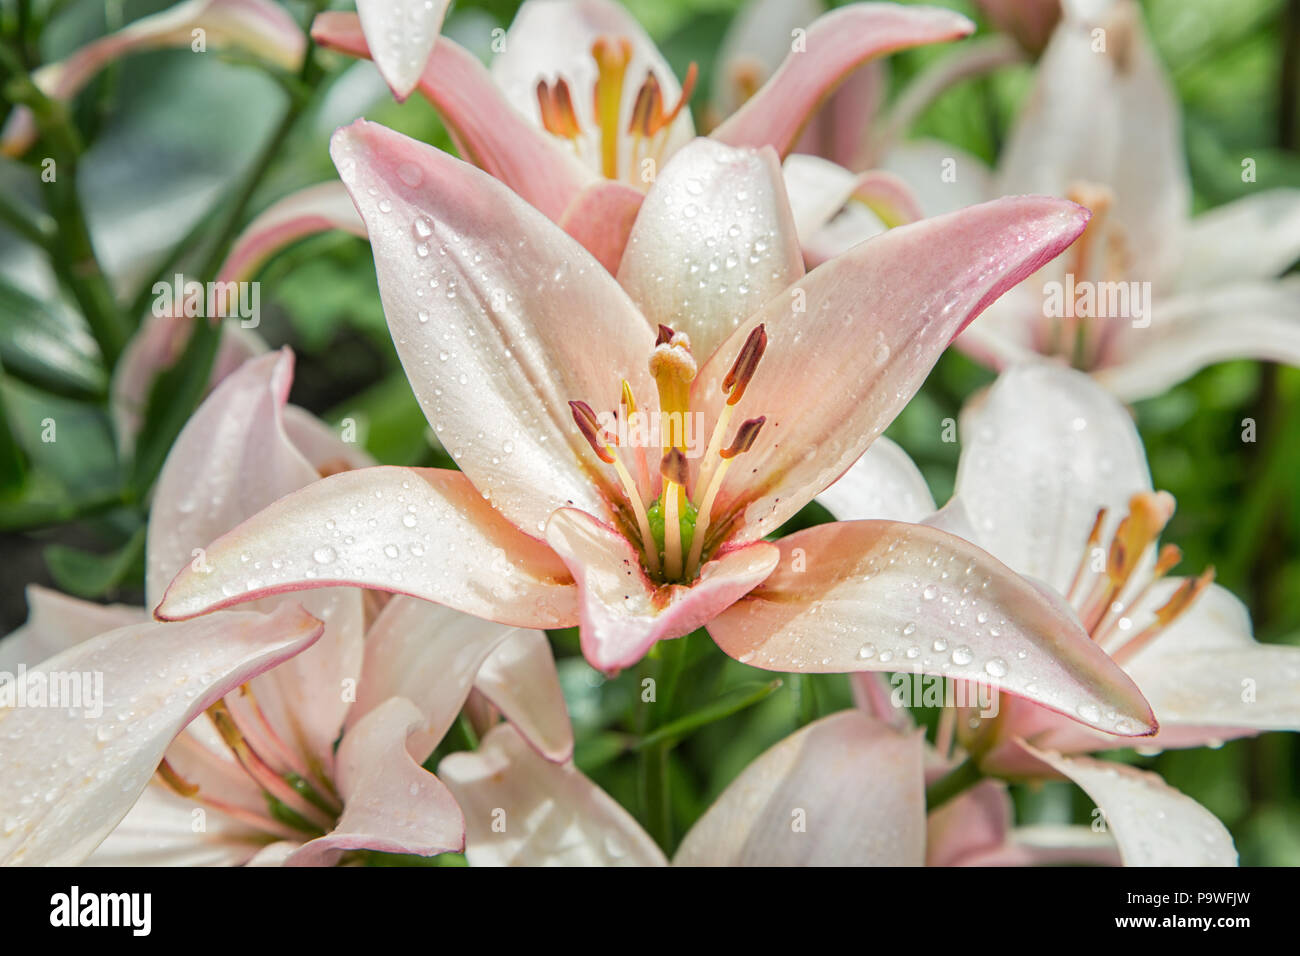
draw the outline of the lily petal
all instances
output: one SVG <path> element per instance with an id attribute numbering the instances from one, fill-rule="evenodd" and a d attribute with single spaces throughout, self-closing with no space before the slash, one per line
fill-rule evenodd
<path id="1" fill-rule="evenodd" d="M 674 865 L 747 866 L 919 866 L 924 860 L 925 826 L 921 736 L 913 732 L 903 733 L 855 711 L 845 711 L 809 724 L 763 753 L 740 774 L 688 832 L 674 858 Z M 792 820 L 804 822 L 805 828 L 793 827 Z"/>
<path id="2" fill-rule="evenodd" d="M 206 572 L 188 565 L 171 584 L 154 614 L 160 620 L 181 620 L 227 606 L 283 592 L 335 586 L 372 588 L 415 596 L 491 620 L 525 627 L 564 627 L 577 622 L 576 596 L 568 572 L 548 547 L 520 532 L 491 507 L 463 474 L 452 471 L 381 466 L 329 476 L 279 500 L 210 545 L 205 551 Z M 263 565 L 254 577 L 247 568 L 257 561 Z"/>
<path id="3" fill-rule="evenodd" d="M 481 665 L 503 641 L 516 633 L 513 629 L 424 601 L 397 594 L 386 605 L 367 632 L 364 665 L 355 703 L 347 718 L 350 726 L 381 704 L 397 696 L 412 701 L 424 715 L 425 722 L 419 734 L 412 734 L 408 745 L 416 756 L 427 757 L 447 732 L 467 699 Z"/>
<path id="4" fill-rule="evenodd" d="M 886 521 L 856 521 L 819 525 L 778 540 L 782 560 L 776 571 L 735 606 L 721 613 L 708 628 L 722 650 L 743 663 L 769 670 L 817 673 L 913 669 L 921 673 L 979 682 L 1032 701 L 1084 723 L 1123 736 L 1142 736 L 1156 730 L 1155 718 L 1135 684 L 1080 627 L 1069 609 L 969 542 L 928 526 Z"/>
<path id="5" fill-rule="evenodd" d="M 1071 203 L 1036 196 L 1001 200 L 889 230 L 816 269 L 745 322 L 703 367 L 692 385 L 692 406 L 714 418 L 723 400 L 720 385 L 750 331 L 763 322 L 769 342 L 758 369 L 735 410 L 737 420 L 766 415 L 766 426 L 745 458 L 743 474 L 731 473 L 719 494 L 716 515 L 742 511 L 737 530 L 743 540 L 769 534 L 848 469 L 909 400 L 955 334 L 1003 292 L 1026 277 L 1077 237 L 1087 221 L 1087 211 Z"/>
<path id="6" fill-rule="evenodd" d="M 1094 374 L 1099 382 L 1122 399 L 1133 400 L 1159 394 L 1210 364 L 1237 358 L 1251 358 L 1300 365 L 1300 277 L 1287 277 L 1282 280 L 1249 282 L 1193 291 L 1159 301 L 1148 328 L 1122 327 L 1122 338 L 1117 342 L 1114 364 L 1100 369 Z"/>
<path id="7" fill-rule="evenodd" d="M 219 273 L 219 281 L 242 281 L 252 278 L 265 262 L 282 249 L 307 236 L 334 229 L 346 231 L 363 238 L 366 234 L 364 224 L 341 182 L 330 181 L 306 188 L 282 198 L 256 217 L 237 237 Z"/>
<path id="8" fill-rule="evenodd" d="M 707 358 L 746 318 L 805 273 L 797 235 L 778 160 L 772 151 L 737 150 L 700 137 L 670 158 L 647 195 L 630 234 L 617 278 L 647 318 L 688 334 L 694 354 Z"/>
<path id="9" fill-rule="evenodd" d="M 677 638 L 707 624 L 717 614 L 747 593 L 775 568 L 779 557 L 776 547 L 763 541 L 723 552 L 702 566 L 698 580 L 690 586 L 668 585 L 658 588 L 645 576 L 637 550 L 616 530 L 578 509 L 558 509 L 547 526 L 547 541 L 569 568 L 578 586 L 581 604 L 581 644 L 585 658 L 595 668 L 608 674 L 636 663 L 657 640 Z"/>
<path id="10" fill-rule="evenodd" d="M 1003 846 L 1012 830 L 1013 806 L 1005 784 L 998 780 L 986 779 L 941 805 L 927 817 L 926 866 L 955 866 L 968 864 L 971 860 Z"/>
<path id="11" fill-rule="evenodd" d="M 1237 866 L 1237 855 L 1230 833 L 1209 811 L 1179 791 L 1169 786 L 1155 774 L 1124 765 L 1081 757 L 1066 757 L 1050 752 L 1030 749 L 1034 754 L 1080 786 L 1096 803 L 1117 843 L 1124 866 Z"/>
<path id="12" fill-rule="evenodd" d="M 917 523 L 935 512 L 935 504 L 926 482 L 920 471 L 903 449 L 889 438 L 878 437 L 862 456 L 833 484 L 817 496 L 817 501 L 839 520 L 883 519 Z"/>
<path id="13" fill-rule="evenodd" d="M 830 12 L 813 22 L 806 33 L 804 48 L 789 53 L 776 73 L 735 113 L 711 133 L 712 138 L 733 146 L 772 146 L 782 158 L 792 150 L 810 116 L 830 93 L 852 72 L 868 60 L 906 48 L 960 38 L 974 31 L 974 23 L 952 11 L 927 7 L 910 7 L 888 4 L 856 4 Z"/>
<path id="14" fill-rule="evenodd" d="M 88 866 L 237 866 L 246 864 L 255 854 L 265 837 L 248 827 L 244 827 L 217 812 L 205 812 L 203 830 L 195 832 L 195 803 L 172 792 L 159 783 L 145 787 L 139 798 L 123 819 L 83 863 Z"/>
<path id="15" fill-rule="evenodd" d="M 1179 290 L 1202 289 L 1254 279 L 1266 279 L 1280 275 L 1300 257 L 1300 189 L 1271 189 L 1221 205 L 1193 219 L 1184 235 L 1180 269 L 1176 286 Z"/>
<path id="16" fill-rule="evenodd" d="M 516 728 L 535 749 L 550 761 L 560 763 L 572 759 L 574 743 L 573 732 L 550 644 L 544 632 L 520 629 L 513 632 L 497 646 L 478 671 L 474 686 Z"/>
<path id="17" fill-rule="evenodd" d="M 377 68 L 399 102 L 405 100 L 417 85 L 432 54 L 450 0 L 357 0 L 357 14 Z"/>
<path id="18" fill-rule="evenodd" d="M 1212 584 L 1188 611 L 1176 619 L 1155 641 L 1136 653 L 1125 666 L 1147 696 L 1162 723 L 1162 733 L 1152 741 L 1154 746 L 1194 746 L 1262 730 L 1300 730 L 1300 647 L 1256 643 L 1253 637 L 1249 614 L 1242 602 L 1226 589 Z M 1181 580 L 1171 578 L 1152 587 L 1149 606 L 1156 607 L 1168 599 Z M 1178 741 L 1165 744 L 1165 738 L 1176 730 Z"/>
<path id="19" fill-rule="evenodd" d="M 60 653 L 27 672 L 28 685 L 53 673 L 102 674 L 101 713 L 89 717 L 63 707 L 9 705 L 0 710 L 0 724 L 8 738 L 5 773 L 0 776 L 0 803 L 9 815 L 0 842 L 0 863 L 32 865 L 73 865 L 84 859 L 125 815 L 149 781 L 171 740 L 210 704 L 258 674 L 306 648 L 321 635 L 322 625 L 299 608 L 285 606 L 272 615 L 241 613 L 215 615 L 178 626 L 140 624 L 114 630 Z"/>
<path id="20" fill-rule="evenodd" d="M 519 115 L 504 98 L 486 68 L 471 53 L 445 37 L 440 37 L 419 85 L 421 93 L 436 107 L 462 156 L 509 186 L 522 198 L 550 218 L 557 221 L 577 195 L 595 176 L 567 149 Z M 312 27 L 312 37 L 323 46 L 364 58 L 370 54 L 357 17 L 348 13 L 328 12 L 317 15 Z"/>
<path id="21" fill-rule="evenodd" d="M 13 673 L 18 665 L 31 666 L 105 632 L 132 624 L 146 623 L 150 618 L 141 608 L 118 604 L 107 606 L 79 599 L 30 583 L 25 590 L 28 608 L 28 618 L 24 624 L 0 640 L 0 672 Z"/>
<path id="22" fill-rule="evenodd" d="M 667 862 L 659 848 L 624 808 L 569 763 L 553 764 L 536 753 L 510 724 L 500 724 L 485 736 L 476 752 L 455 753 L 442 760 L 437 771 L 464 810 L 467 831 L 466 854 L 471 865 L 662 866 Z"/>
<path id="23" fill-rule="evenodd" d="M 423 769 L 408 750 L 408 735 L 422 726 L 425 720 L 417 707 L 406 699 L 393 698 L 374 708 L 343 736 L 337 758 L 339 791 L 345 808 L 333 832 L 305 844 L 284 861 L 289 866 L 331 866 L 347 850 L 367 849 L 383 852 L 429 856 L 463 849 L 465 830 L 462 814 L 450 792 L 433 774 Z"/>
<path id="24" fill-rule="evenodd" d="M 573 200 L 559 219 L 559 225 L 586 248 L 611 274 L 617 274 L 633 227 L 641 208 L 644 196 L 639 190 L 620 182 L 610 180 L 592 184 L 581 191 Z"/>
<path id="25" fill-rule="evenodd" d="M 1132 494 L 1153 489 L 1143 447 L 1128 410 L 1082 373 L 1044 362 L 1015 367 L 1004 372 L 981 400 L 969 404 L 960 418 L 962 449 L 955 490 L 979 536 L 977 542 L 1016 571 L 1040 579 L 1064 594 L 1085 552 L 1089 534 L 1101 507 L 1109 508 L 1111 528 L 1126 513 Z"/>
<path id="26" fill-rule="evenodd" d="M 569 503 L 601 515 L 614 488 L 572 420 L 568 401 L 584 400 L 601 407 L 616 402 L 619 378 L 627 379 L 638 397 L 655 395 L 647 364 L 655 334 L 611 276 L 566 234 L 496 180 L 438 150 L 374 124 L 360 121 L 335 133 L 331 153 L 369 229 L 386 317 L 409 379 L 436 434 L 464 472 L 501 513 L 530 534 L 541 534 L 552 511 Z"/>

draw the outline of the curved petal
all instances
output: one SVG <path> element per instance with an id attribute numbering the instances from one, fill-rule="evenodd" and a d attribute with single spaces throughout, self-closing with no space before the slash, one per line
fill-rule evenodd
<path id="1" fill-rule="evenodd" d="M 199 807 L 194 801 L 181 797 L 158 783 L 146 787 L 124 818 L 84 862 L 85 866 L 238 866 L 246 863 L 255 855 L 265 837 L 250 828 L 241 826 L 219 813 Z"/>
<path id="2" fill-rule="evenodd" d="M 926 866 L 964 866 L 981 855 L 1003 846 L 1012 830 L 1013 806 L 1005 784 L 995 780 L 985 780 L 943 804 L 927 815 Z"/>
<path id="3" fill-rule="evenodd" d="M 463 475 L 453 471 L 382 466 L 330 476 L 279 500 L 210 545 L 205 552 L 206 571 L 188 565 L 171 584 L 154 614 L 161 620 L 186 619 L 222 607 L 288 591 L 337 586 L 370 588 L 413 595 L 488 619 L 528 627 L 569 627 L 577 620 L 576 597 L 568 572 L 548 547 L 520 532 L 490 506 Z M 253 562 L 261 562 L 261 569 L 250 573 Z"/>
<path id="4" fill-rule="evenodd" d="M 374 124 L 360 121 L 335 133 L 331 153 L 369 229 L 385 312 L 398 352 L 433 430 L 473 483 L 509 519 L 529 533 L 540 534 L 554 509 L 570 504 L 601 515 L 608 510 L 601 486 L 613 489 L 574 422 L 567 402 L 580 399 L 604 407 L 617 401 L 621 379 L 628 379 L 638 397 L 654 395 L 647 365 L 655 334 L 611 276 L 570 237 L 494 179 L 442 152 Z"/>
<path id="5" fill-rule="evenodd" d="M 442 760 L 437 771 L 464 810 L 467 831 L 466 854 L 472 866 L 526 866 L 549 865 L 582 866 L 648 866 L 667 865 L 663 853 L 623 807 L 569 763 L 550 763 L 530 748 L 512 725 L 500 724 L 485 736 L 476 752 L 455 753 Z"/>
<path id="6" fill-rule="evenodd" d="M 474 686 L 521 734 L 545 758 L 558 764 L 572 758 L 574 743 L 573 732 L 550 644 L 544 632 L 520 629 L 509 635 L 488 657 L 478 672 Z"/>
<path id="7" fill-rule="evenodd" d="M 891 4 L 856 4 L 820 16 L 808 29 L 802 49 L 793 49 L 773 76 L 741 108 L 712 132 L 711 137 L 733 146 L 771 146 L 783 157 L 790 152 L 812 113 L 852 71 L 870 59 L 910 47 L 956 39 L 973 32 L 975 26 L 963 16 L 940 8 L 902 6 Z"/>
<path id="8" fill-rule="evenodd" d="M 675 866 L 922 866 L 925 853 L 925 805 L 922 772 L 922 737 L 916 732 L 899 732 L 856 711 L 845 711 L 809 724 L 763 753 L 736 778 L 688 832 L 674 858 Z"/>
<path id="9" fill-rule="evenodd" d="M 935 512 L 935 504 L 923 475 L 904 450 L 890 439 L 880 436 L 844 474 L 816 498 L 838 520 L 884 519 L 917 523 Z"/>
<path id="10" fill-rule="evenodd" d="M 1256 279 L 1267 279 L 1283 274 L 1300 256 L 1300 189 L 1271 189 L 1221 205 L 1193 219 L 1184 235 L 1180 267 L 1176 286 L 1179 290 L 1204 289 Z"/>
<path id="11" fill-rule="evenodd" d="M 630 234 L 617 279 L 649 320 L 688 334 L 695 355 L 704 360 L 751 314 L 803 275 L 803 261 L 779 163 L 772 151 L 737 150 L 701 137 L 681 149 L 665 165 L 649 191 Z"/>
<path id="12" fill-rule="evenodd" d="M 215 615 L 181 625 L 138 624 L 112 631 L 56 655 L 26 673 L 29 695 L 36 686 L 60 688 L 74 674 L 79 676 L 83 709 L 35 704 L 32 697 L 0 706 L 0 733 L 7 739 L 5 772 L 0 777 L 0 802 L 7 815 L 0 833 L 0 863 L 32 865 L 72 865 L 84 859 L 125 815 L 149 781 L 172 739 L 209 705 L 259 673 L 300 652 L 319 637 L 322 625 L 299 608 L 285 606 L 272 615 L 237 613 Z"/>
<path id="13" fill-rule="evenodd" d="M 1290 277 L 1280 280 L 1251 282 L 1188 293 L 1157 301 L 1150 328 L 1123 327 L 1123 336 L 1118 340 L 1113 364 L 1095 371 L 1096 380 L 1120 397 L 1129 401 L 1160 394 L 1208 365 L 1232 359 L 1253 358 L 1300 366 L 1300 278 Z"/>
<path id="14" fill-rule="evenodd" d="M 724 117 L 734 113 L 779 67 L 790 50 L 795 30 L 805 30 L 826 9 L 822 0 L 751 0 L 742 5 L 730 22 L 718 51 L 710 96 L 711 104 Z"/>
<path id="15" fill-rule="evenodd" d="M 224 380 L 187 423 L 169 453 L 155 489 L 148 530 L 146 603 L 154 605 L 181 568 L 207 567 L 204 547 L 266 506 L 318 479 L 318 471 L 288 438 L 282 414 L 292 381 L 293 355 L 286 349 L 250 360 Z M 304 595 L 303 606 L 327 625 L 324 636 L 314 647 L 254 682 L 253 691 L 265 715 L 286 740 L 299 740 L 321 766 L 331 766 L 334 745 L 348 708 L 341 689 L 358 678 L 362 662 L 363 595 L 354 589 L 339 589 Z M 254 577 L 273 569 L 274 555 L 247 559 L 241 553 L 239 573 Z"/>
<path id="16" fill-rule="evenodd" d="M 18 665 L 31 666 L 105 632 L 132 624 L 147 623 L 150 617 L 142 608 L 117 604 L 107 606 L 74 598 L 34 584 L 29 584 L 25 590 L 28 607 L 28 618 L 24 624 L 0 640 L 0 672 L 13 673 Z"/>
<path id="17" fill-rule="evenodd" d="M 814 270 L 782 296 L 776 297 L 743 324 L 701 370 L 692 386 L 692 406 L 714 418 L 722 400 L 720 385 L 752 328 L 765 323 L 769 343 L 752 381 L 735 407 L 736 421 L 766 415 L 766 425 L 739 469 L 734 469 L 719 493 L 716 514 L 727 515 L 742 509 L 738 534 L 750 539 L 768 534 L 846 471 L 909 400 L 955 334 L 995 299 L 1068 245 L 1083 230 L 1088 213 L 1072 203 L 1038 197 L 1005 199 L 887 231 Z"/>
<path id="18" fill-rule="evenodd" d="M 388 699 L 400 697 L 411 701 L 424 715 L 425 720 L 419 735 L 412 734 L 407 746 L 419 760 L 425 759 L 447 732 L 466 701 L 480 668 L 493 651 L 517 631 L 425 601 L 398 595 L 391 599 L 367 632 L 364 664 L 355 703 L 348 715 L 349 727 Z"/>
<path id="19" fill-rule="evenodd" d="M 702 566 L 698 580 L 689 586 L 669 585 L 657 587 L 645 576 L 638 553 L 621 533 L 578 509 L 558 509 L 547 526 L 547 541 L 568 567 L 577 583 L 581 604 L 581 640 L 584 656 L 594 668 L 609 673 L 636 663 L 656 641 L 680 637 L 704 625 L 762 581 L 775 568 L 779 554 L 774 546 L 763 541 L 719 554 Z"/>
<path id="20" fill-rule="evenodd" d="M 561 228 L 580 243 L 612 274 L 617 274 L 631 233 L 645 196 L 641 192 L 623 183 L 610 180 L 598 182 L 587 187 L 575 197 L 558 221 Z"/>
<path id="21" fill-rule="evenodd" d="M 419 765 L 408 750 L 407 736 L 424 724 L 423 714 L 409 701 L 395 697 L 374 708 L 343 736 L 337 756 L 337 780 L 345 808 L 333 832 L 305 844 L 285 860 L 283 865 L 298 866 L 333 865 L 346 850 L 368 849 L 383 852 L 429 856 L 464 848 L 465 822 L 452 795 L 438 779 Z"/>
<path id="22" fill-rule="evenodd" d="M 1093 831 L 1090 826 L 1077 826 L 1046 824 L 1036 824 L 1013 828 L 1003 845 L 963 859 L 959 865 L 976 866 L 1027 866 L 1084 865 L 1117 866 L 1122 862 L 1114 840 L 1106 833 Z"/>
<path id="23" fill-rule="evenodd" d="M 557 221 L 575 197 L 594 177 L 569 151 L 516 113 L 503 97 L 485 67 L 472 54 L 445 37 L 440 37 L 419 85 L 421 93 L 437 108 L 462 157 L 500 180 L 548 217 Z M 319 44 L 362 58 L 370 54 L 357 17 L 348 13 L 328 12 L 317 15 L 312 27 L 312 36 Z"/>
<path id="24" fill-rule="evenodd" d="M 282 426 L 291 443 L 321 477 L 349 470 L 371 467 L 377 463 L 358 442 L 345 440 L 331 427 L 305 410 L 293 405 L 285 405 L 282 410 Z"/>
<path id="25" fill-rule="evenodd" d="M 933 140 L 914 140 L 896 146 L 883 158 L 882 168 L 899 176 L 907 185 L 926 216 L 938 216 L 987 201 L 998 195 L 991 181 L 992 173 L 979 158 L 949 143 Z"/>
<path id="26" fill-rule="evenodd" d="M 632 137 L 623 134 L 631 118 L 639 90 L 648 74 L 653 74 L 666 104 L 676 105 L 682 90 L 674 73 L 635 18 L 619 4 L 610 0 L 533 0 L 522 5 L 503 40 L 504 48 L 491 63 L 491 75 L 510 104 L 540 130 L 542 124 L 537 93 L 538 81 L 563 78 L 569 86 L 576 119 L 581 130 L 598 130 L 592 94 L 597 78 L 597 66 L 592 54 L 593 43 L 600 37 L 615 37 L 628 40 L 631 52 L 620 93 L 618 178 L 629 181 L 633 170 Z M 695 134 L 689 106 L 683 108 L 664 135 L 662 155 L 670 155 Z M 578 144 L 588 165 L 598 174 L 602 168 L 601 154 L 592 137 Z M 566 151 L 575 148 L 568 142 L 558 141 Z"/>
<path id="27" fill-rule="evenodd" d="M 778 540 L 782 558 L 777 570 L 745 598 L 709 624 L 710 633 L 725 652 L 743 663 L 769 670 L 821 673 L 912 670 L 989 685 L 1120 736 L 1142 736 L 1157 729 L 1151 710 L 1134 683 L 1079 626 L 1070 610 L 970 543 L 933 528 L 887 521 L 855 521 L 820 525 Z"/>
<path id="28" fill-rule="evenodd" d="M 1097 17 L 1066 14 L 1039 62 L 1034 89 L 1002 152 L 997 193 L 1038 192 L 1062 196 L 1077 181 L 1109 186 L 1116 198 L 1111 216 L 1124 229 L 1131 277 L 1162 285 L 1171 277 L 1181 252 L 1179 236 L 1187 221 L 1190 196 L 1177 101 L 1142 25 L 1140 9 L 1130 0 L 1097 5 Z M 1095 49 L 1097 28 L 1103 31 L 1105 50 Z"/>
<path id="29" fill-rule="evenodd" d="M 977 542 L 1017 572 L 1038 578 L 1064 594 L 1086 550 L 1089 534 L 1100 508 L 1108 508 L 1111 529 L 1126 512 L 1132 494 L 1153 489 L 1143 447 L 1129 412 L 1122 405 L 1082 373 L 1045 362 L 1014 367 L 1003 373 L 984 397 L 963 409 L 960 426 L 962 446 L 954 496 L 962 501 L 978 536 Z"/>
<path id="30" fill-rule="evenodd" d="M 1195 746 L 1237 735 L 1240 730 L 1300 730 L 1300 647 L 1262 644 L 1253 639 L 1249 614 L 1242 602 L 1224 588 L 1213 584 L 1153 642 L 1124 664 L 1144 692 L 1162 724 L 1162 733 L 1151 742 L 1155 746 Z M 1157 608 L 1181 582 L 1173 578 L 1152 588 L 1149 605 Z M 1164 739 L 1171 730 L 1177 732 L 1178 742 L 1165 744 Z"/>
<path id="31" fill-rule="evenodd" d="M 242 281 L 253 278 L 267 260 L 282 249 L 307 236 L 334 229 L 344 230 L 362 238 L 366 236 L 365 227 L 342 182 L 330 181 L 305 188 L 280 199 L 256 217 L 236 238 L 226 259 L 219 271 L 219 281 Z"/>
<path id="32" fill-rule="evenodd" d="M 1079 757 L 1070 758 L 1043 751 L 1033 751 L 1037 756 L 1081 787 L 1097 805 L 1108 828 L 1115 838 L 1124 866 L 1237 866 L 1237 855 L 1230 833 L 1208 810 L 1167 784 L 1157 775 L 1124 765 Z"/>
<path id="33" fill-rule="evenodd" d="M 376 67 L 399 101 L 405 100 L 418 83 L 432 54 L 450 0 L 357 0 L 357 13 Z"/>

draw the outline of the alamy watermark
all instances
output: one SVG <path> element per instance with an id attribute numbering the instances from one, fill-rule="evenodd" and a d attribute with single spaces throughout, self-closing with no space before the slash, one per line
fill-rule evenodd
<path id="1" fill-rule="evenodd" d="M 1066 273 L 1064 282 L 1050 281 L 1043 284 L 1044 299 L 1043 314 L 1045 318 L 1119 318 L 1130 319 L 1134 328 L 1148 328 L 1151 322 L 1152 283 L 1148 281 L 1076 281 L 1072 273 Z"/>
<path id="2" fill-rule="evenodd" d="M 19 663 L 17 673 L 0 670 L 0 708 L 39 708 L 64 709 L 73 712 L 80 710 L 86 719 L 97 719 L 103 714 L 104 700 L 103 688 L 104 676 L 102 671 L 50 671 L 38 670 L 29 673 L 25 665 Z"/>
<path id="3" fill-rule="evenodd" d="M 182 274 L 176 274 L 172 282 L 159 281 L 152 288 L 154 299 L 152 310 L 154 315 L 160 317 L 202 317 L 211 319 L 238 318 L 243 328 L 256 328 L 260 323 L 260 286 L 259 282 L 209 281 L 206 285 L 195 280 L 186 280 Z"/>

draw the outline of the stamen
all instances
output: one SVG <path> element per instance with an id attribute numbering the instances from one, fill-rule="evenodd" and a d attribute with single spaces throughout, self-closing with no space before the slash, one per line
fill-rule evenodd
<path id="1" fill-rule="evenodd" d="M 1089 533 L 1084 551 L 1066 593 L 1066 599 L 1072 601 L 1089 565 L 1092 551 L 1100 543 L 1103 526 L 1109 510 L 1102 506 L 1098 511 L 1093 525 Z"/>
<path id="2" fill-rule="evenodd" d="M 668 581 L 680 579 L 682 571 L 682 549 L 680 519 L 688 466 L 683 450 L 673 447 L 664 456 L 661 463 L 661 474 L 665 483 L 663 494 L 664 508 L 664 576 Z M 700 539 L 697 532 L 694 540 Z"/>
<path id="3" fill-rule="evenodd" d="M 692 578 L 698 569 L 714 503 L 733 459 L 752 447 L 767 418 L 760 417 L 742 422 L 731 445 L 720 453 L 720 463 L 713 472 L 698 511 L 692 545 L 687 564 L 687 578 Z"/>
<path id="4" fill-rule="evenodd" d="M 1146 596 L 1154 584 L 1182 560 L 1182 550 L 1173 544 L 1166 544 L 1161 548 L 1150 577 L 1132 598 L 1121 604 L 1118 600 L 1113 602 L 1103 618 L 1092 632 L 1094 639 L 1101 643 L 1113 632 L 1115 622 L 1128 607 L 1136 608 Z"/>
<path id="5" fill-rule="evenodd" d="M 1154 612 L 1155 620 L 1141 632 L 1111 654 L 1112 658 L 1118 663 L 1123 663 L 1129 660 L 1176 620 L 1185 613 L 1214 580 L 1216 570 L 1211 565 L 1198 578 L 1185 580 L 1165 603 Z"/>
<path id="6" fill-rule="evenodd" d="M 654 74 L 650 72 L 638 91 L 627 132 L 638 137 L 650 137 L 656 120 L 662 116 L 662 97 L 659 84 Z"/>
<path id="7" fill-rule="evenodd" d="M 570 401 L 571 412 L 579 429 L 602 461 L 614 465 L 637 524 L 647 568 L 652 573 L 659 573 L 658 549 L 652 535 L 647 512 L 638 487 L 615 449 L 608 444 L 594 412 L 587 403 L 580 401 Z M 630 386 L 624 393 L 630 396 Z"/>
<path id="8" fill-rule="evenodd" d="M 692 60 L 682 84 L 682 90 L 675 106 L 666 114 L 661 114 L 654 118 L 654 124 L 650 129 L 650 136 L 655 135 L 673 123 L 691 97 L 698 77 L 698 65 Z"/>
<path id="9" fill-rule="evenodd" d="M 199 791 L 199 786 L 186 780 L 172 767 L 165 757 L 160 763 L 156 772 L 166 785 L 178 795 L 188 798 L 194 797 Z"/>
<path id="10" fill-rule="evenodd" d="M 564 77 L 559 77 L 553 86 L 549 86 L 545 80 L 540 80 L 536 89 L 543 127 L 550 133 L 571 140 L 575 139 L 582 133 L 573 105 L 568 85 Z"/>
<path id="11" fill-rule="evenodd" d="M 720 412 L 702 460 L 697 483 L 699 487 L 708 487 L 736 404 L 739 402 L 754 374 L 767 345 L 766 325 L 760 324 L 750 332 L 737 357 L 721 384 L 721 389 L 728 396 Z"/>
<path id="12" fill-rule="evenodd" d="M 618 178 L 618 153 L 622 92 L 627 65 L 632 55 L 632 46 L 627 38 L 600 37 L 592 44 L 591 53 L 596 62 L 598 73 L 594 91 L 594 111 L 600 135 L 602 170 L 604 177 L 611 179 Z"/>
<path id="13" fill-rule="evenodd" d="M 646 452 L 643 442 L 635 442 L 634 457 L 637 469 L 637 475 L 640 488 L 651 489 L 649 469 Z M 625 378 L 622 382 L 622 405 L 630 427 L 631 416 L 637 412 L 638 406 L 630 384 Z"/>

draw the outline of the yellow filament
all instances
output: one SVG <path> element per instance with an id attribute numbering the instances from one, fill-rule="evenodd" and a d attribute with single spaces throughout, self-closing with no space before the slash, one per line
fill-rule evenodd
<path id="1" fill-rule="evenodd" d="M 687 564 L 687 576 L 688 580 L 694 576 L 700 563 L 705 538 L 710 525 L 712 509 L 718 492 L 733 459 L 718 458 L 719 463 L 713 473 L 698 511 L 691 549 Z"/>

